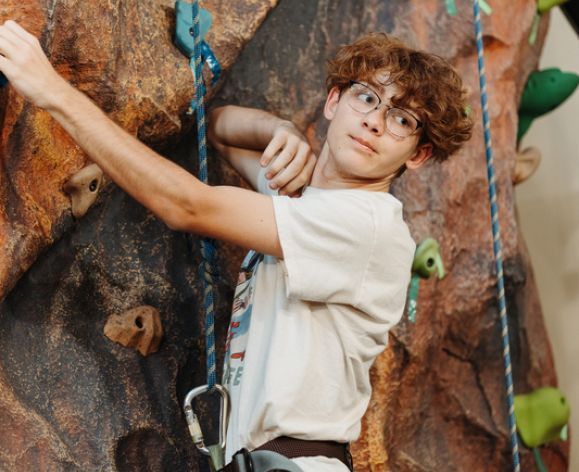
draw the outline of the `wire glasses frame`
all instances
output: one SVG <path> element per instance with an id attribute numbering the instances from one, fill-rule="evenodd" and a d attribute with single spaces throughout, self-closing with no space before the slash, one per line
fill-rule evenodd
<path id="1" fill-rule="evenodd" d="M 367 114 L 384 106 L 386 110 L 385 122 L 386 128 L 391 134 L 400 138 L 406 138 L 417 132 L 423 125 L 421 121 L 409 111 L 404 109 L 389 106 L 383 103 L 379 95 L 367 85 L 356 81 L 350 81 L 349 86 L 348 103 L 352 109 L 360 113 Z"/>

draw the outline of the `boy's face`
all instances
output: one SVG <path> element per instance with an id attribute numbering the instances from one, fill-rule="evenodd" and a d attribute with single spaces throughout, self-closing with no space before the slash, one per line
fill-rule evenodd
<path id="1" fill-rule="evenodd" d="M 428 144 L 417 147 L 420 136 L 420 123 L 415 120 L 410 123 L 403 116 L 409 116 L 395 110 L 391 112 L 387 123 L 386 117 L 391 106 L 391 99 L 398 91 L 396 85 L 392 84 L 376 87 L 362 83 L 362 91 L 365 84 L 369 87 L 369 95 L 361 94 L 358 86 L 354 85 L 340 92 L 337 88 L 332 89 L 328 96 L 324 111 L 326 118 L 331 121 L 327 136 L 327 144 L 333 167 L 340 176 L 355 186 L 362 187 L 369 183 L 375 185 L 383 182 L 388 185 L 401 167 L 405 164 L 410 170 L 419 167 L 430 157 L 432 146 Z M 360 112 L 357 100 L 372 101 L 377 105 L 378 98 L 381 103 L 378 107 L 367 112 Z M 418 117 L 415 111 L 406 109 L 410 116 Z M 400 132 L 400 124 L 408 127 L 407 132 Z M 405 137 L 398 136 L 411 133 L 417 127 L 416 131 Z"/>

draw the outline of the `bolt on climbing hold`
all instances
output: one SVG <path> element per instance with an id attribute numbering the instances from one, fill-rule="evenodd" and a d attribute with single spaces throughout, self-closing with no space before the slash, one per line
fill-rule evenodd
<path id="1" fill-rule="evenodd" d="M 144 305 L 132 309 L 120 314 L 114 314 L 109 316 L 104 328 L 104 333 L 109 339 L 126 347 L 133 348 L 140 352 L 141 355 L 146 356 L 157 351 L 159 347 L 163 334 L 162 326 L 158 310 L 150 306 Z"/>
<path id="2" fill-rule="evenodd" d="M 75 174 L 64 184 L 63 191 L 71 197 L 72 207 L 72 213 L 74 217 L 78 219 L 85 215 L 88 210 L 96 200 L 100 189 L 104 186 L 105 178 L 103 173 L 99 166 L 95 164 L 91 164 Z"/>

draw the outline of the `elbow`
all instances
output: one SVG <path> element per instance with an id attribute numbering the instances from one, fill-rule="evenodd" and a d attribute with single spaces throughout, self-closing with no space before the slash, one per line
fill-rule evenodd
<path id="1" fill-rule="evenodd" d="M 172 231 L 185 232 L 194 232 L 196 227 L 196 223 L 198 220 L 198 209 L 193 205 L 192 205 L 190 200 L 183 198 L 179 202 L 175 202 L 170 205 L 165 206 L 155 211 L 156 216 Z"/>
<path id="2" fill-rule="evenodd" d="M 228 106 L 223 106 L 211 110 L 208 115 L 207 124 L 207 138 L 209 142 L 214 148 L 218 148 L 223 146 L 223 137 L 218 133 L 219 128 L 218 124 L 222 113 Z"/>

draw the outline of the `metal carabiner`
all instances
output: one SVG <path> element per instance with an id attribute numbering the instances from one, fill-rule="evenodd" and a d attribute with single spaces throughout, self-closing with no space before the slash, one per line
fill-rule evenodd
<path id="1" fill-rule="evenodd" d="M 186 395 L 183 406 L 190 433 L 194 443 L 199 451 L 205 455 L 210 456 L 211 452 L 205 445 L 204 439 L 201 427 L 192 405 L 194 398 L 210 391 L 212 391 L 208 385 L 203 385 L 193 389 Z M 220 418 L 219 441 L 218 445 L 223 451 L 225 448 L 229 415 L 229 395 L 224 386 L 217 384 L 213 388 L 221 395 L 220 408 Z"/>

